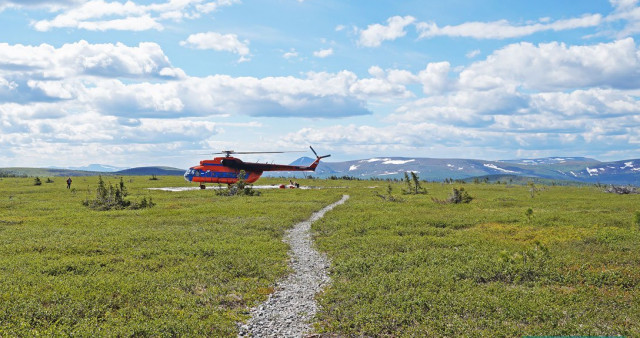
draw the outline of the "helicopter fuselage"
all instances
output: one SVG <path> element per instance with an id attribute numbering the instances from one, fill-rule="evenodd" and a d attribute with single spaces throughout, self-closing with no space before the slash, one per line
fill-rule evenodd
<path id="1" fill-rule="evenodd" d="M 259 179 L 264 171 L 314 171 L 322 157 L 318 157 L 310 166 L 300 166 L 260 163 L 245 162 L 235 157 L 228 156 L 226 157 L 216 157 L 211 160 L 204 160 L 200 161 L 200 165 L 189 168 L 184 175 L 185 180 L 189 182 L 197 182 L 201 184 L 208 183 L 233 184 L 237 182 L 240 171 L 244 170 L 245 174 L 244 179 L 246 183 L 252 183 Z"/>

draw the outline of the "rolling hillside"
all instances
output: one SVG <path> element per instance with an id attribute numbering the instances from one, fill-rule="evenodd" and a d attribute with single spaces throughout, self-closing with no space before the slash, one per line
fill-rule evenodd
<path id="1" fill-rule="evenodd" d="M 144 176 L 149 175 L 157 175 L 180 176 L 184 174 L 185 170 L 171 167 L 155 166 L 148 167 L 142 167 L 132 168 L 116 171 L 90 171 L 69 169 L 47 168 L 28 168 L 16 167 L 0 168 L 0 173 L 18 176 L 23 176 L 36 177 L 34 176 L 49 177 L 78 176 L 117 175 Z"/>
<path id="2" fill-rule="evenodd" d="M 570 181 L 586 183 L 623 184 L 640 185 L 640 159 L 609 162 L 601 162 L 591 158 L 575 157 L 560 157 L 496 161 L 491 161 L 468 159 L 448 159 L 393 157 L 378 157 L 367 159 L 339 162 L 321 162 L 315 173 L 301 173 L 297 172 L 277 173 L 265 173 L 269 176 L 286 176 L 303 177 L 311 175 L 320 178 L 348 176 L 366 179 L 374 177 L 383 178 L 400 178 L 404 176 L 404 172 L 411 171 L 418 173 L 421 179 L 432 181 L 440 181 L 448 178 L 453 179 L 467 179 L 476 177 L 499 176 L 531 177 L 547 180 Z M 305 157 L 292 162 L 297 165 L 308 165 L 313 159 Z"/>
<path id="3" fill-rule="evenodd" d="M 405 172 L 412 171 L 418 173 L 421 179 L 431 181 L 441 181 L 446 179 L 465 180 L 476 178 L 487 178 L 491 181 L 500 180 L 520 181 L 515 178 L 535 178 L 542 182 L 561 181 L 585 183 L 620 184 L 640 185 L 640 159 L 636 159 L 608 162 L 601 162 L 591 158 L 575 157 L 559 157 L 494 161 L 467 159 L 449 159 L 394 157 L 378 157 L 374 158 L 339 162 L 329 162 L 321 161 L 315 172 L 264 172 L 263 177 L 295 177 L 300 178 L 312 176 L 318 178 L 341 177 L 346 176 L 364 179 L 375 178 L 402 178 Z M 171 167 L 151 166 L 126 169 L 113 172 L 86 171 L 66 169 L 38 168 L 0 168 L 0 172 L 21 176 L 78 176 L 107 175 L 158 175 L 181 176 L 185 170 Z M 314 160 L 308 157 L 301 157 L 290 164 L 295 165 L 310 165 Z"/>

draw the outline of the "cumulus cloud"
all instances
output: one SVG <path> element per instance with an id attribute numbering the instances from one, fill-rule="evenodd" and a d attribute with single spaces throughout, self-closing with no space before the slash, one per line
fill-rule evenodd
<path id="1" fill-rule="evenodd" d="M 425 94 L 429 94 L 438 93 L 443 91 L 450 87 L 450 82 L 451 82 L 449 78 L 450 66 L 449 62 L 438 62 L 436 63 L 429 63 L 426 68 L 427 69 L 421 71 L 418 75 L 418 77 L 423 85 L 423 90 Z"/>
<path id="2" fill-rule="evenodd" d="M 554 156 L 559 152 L 595 156 L 599 154 L 610 156 L 612 150 L 637 152 L 640 103 L 639 60 L 640 52 L 632 38 L 607 43 L 571 46 L 559 43 L 534 44 L 526 43 L 511 44 L 466 67 L 453 70 L 448 62 L 429 63 L 426 68 L 416 74 L 398 69 L 385 69 L 375 66 L 368 69 L 372 78 L 358 83 L 364 88 L 383 88 L 383 85 L 420 83 L 426 96 L 402 102 L 392 115 L 386 116 L 384 126 L 362 125 L 332 125 L 321 128 L 304 128 L 283 136 L 279 142 L 284 145 L 308 142 L 321 144 L 347 153 L 351 151 L 378 152 L 388 150 L 396 153 L 428 148 L 430 156 L 451 156 L 459 151 L 462 157 L 487 157 L 504 158 L 504 154 L 523 156 Z"/>
<path id="3" fill-rule="evenodd" d="M 173 67 L 160 47 L 154 43 L 142 43 L 132 47 L 121 44 L 90 44 L 86 40 L 56 48 L 46 44 L 35 46 L 0 44 L 0 98 L 5 102 L 14 102 L 26 107 L 35 102 L 52 103 L 48 106 L 64 116 L 74 111 L 91 111 L 107 116 L 115 116 L 126 119 L 187 117 L 219 115 L 239 115 L 285 117 L 292 116 L 329 118 L 369 114 L 368 102 L 404 98 L 412 95 L 405 86 L 412 76 L 408 71 L 390 70 L 382 78 L 360 78 L 352 72 L 344 71 L 335 73 L 312 72 L 300 77 L 234 77 L 223 75 L 203 77 L 188 77 L 178 68 Z"/>
<path id="4" fill-rule="evenodd" d="M 430 38 L 439 36 L 466 37 L 480 39 L 501 39 L 521 37 L 548 30 L 558 31 L 597 26 L 601 24 L 604 18 L 599 14 L 589 14 L 581 17 L 555 21 L 550 23 L 544 22 L 522 25 L 513 25 L 506 20 L 502 20 L 491 22 L 469 22 L 458 25 L 448 25 L 440 28 L 436 23 L 430 22 L 421 22 L 416 24 L 420 38 Z"/>
<path id="5" fill-rule="evenodd" d="M 323 49 L 316 51 L 312 52 L 315 57 L 321 58 L 325 58 L 333 54 L 333 49 L 331 48 L 327 48 L 329 49 Z"/>
<path id="6" fill-rule="evenodd" d="M 455 108 L 449 111 L 443 110 L 434 112 L 432 118 L 426 115 L 415 121 L 400 121 L 379 126 L 363 125 L 332 125 L 321 128 L 304 128 L 281 137 L 280 144 L 287 145 L 305 143 L 322 144 L 326 147 L 347 153 L 357 151 L 379 153 L 387 151 L 397 152 L 417 152 L 422 155 L 426 148 L 430 157 L 492 158 L 500 159 L 517 154 L 524 157 L 549 156 L 557 156 L 558 152 L 576 154 L 604 154 L 612 148 L 627 151 L 637 151 L 634 141 L 637 137 L 634 130 L 640 127 L 640 123 L 630 115 L 607 118 L 568 118 L 547 112 L 536 111 L 523 115 L 495 115 L 483 116 L 471 114 L 471 119 L 464 120 L 465 109 Z"/>
<path id="7" fill-rule="evenodd" d="M 460 82 L 467 86 L 476 86 L 483 83 L 488 83 L 491 87 L 508 82 L 537 90 L 558 90 L 582 87 L 608 87 L 626 89 L 640 87 L 640 54 L 634 40 L 629 38 L 608 43 L 582 46 L 568 46 L 563 43 L 553 42 L 536 45 L 526 42 L 509 45 L 493 53 L 485 60 L 477 62 L 468 67 L 460 73 Z"/>
<path id="8" fill-rule="evenodd" d="M 112 44 L 91 44 L 83 40 L 75 43 L 65 44 L 58 48 L 45 44 L 35 46 L 16 44 L 0 43 L 0 74 L 18 79 L 28 78 L 35 80 L 58 79 L 79 76 L 122 77 L 133 78 L 177 78 L 185 75 L 181 70 L 173 67 L 159 45 L 151 42 L 143 42 L 134 48 L 120 43 Z"/>
<path id="9" fill-rule="evenodd" d="M 199 33 L 190 35 L 186 40 L 180 42 L 181 45 L 193 48 L 206 50 L 207 49 L 219 51 L 227 51 L 243 56 L 247 56 L 250 52 L 248 45 L 249 41 L 248 40 L 240 41 L 236 34 L 222 34 L 214 32 L 207 32 L 205 33 Z"/>
<path id="10" fill-rule="evenodd" d="M 219 75 L 203 77 L 189 77 L 173 66 L 157 43 L 141 43 L 136 46 L 117 44 L 92 44 L 82 41 L 57 48 L 46 44 L 35 46 L 0 44 L 0 146 L 19 153 L 25 147 L 34 145 L 38 138 L 47 142 L 43 149 L 70 142 L 102 145 L 117 158 L 126 139 L 136 151 L 144 152 L 158 145 L 183 149 L 198 147 L 213 140 L 198 138 L 196 134 L 212 137 L 224 132 L 220 120 L 230 116 L 235 118 L 272 117 L 339 118 L 371 114 L 371 107 L 380 103 L 397 105 L 394 113 L 384 119 L 384 125 L 339 125 L 304 129 L 286 134 L 279 141 L 284 144 L 315 143 L 346 151 L 350 149 L 399 150 L 427 148 L 447 154 L 464 149 L 476 149 L 481 157 L 499 150 L 508 154 L 552 151 L 561 148 L 567 151 L 585 149 L 627 149 L 638 140 L 635 130 L 639 128 L 639 50 L 632 38 L 607 43 L 571 46 L 559 43 L 534 44 L 524 43 L 510 44 L 467 66 L 455 68 L 448 62 L 431 62 L 418 72 L 372 66 L 364 78 L 350 71 L 330 72 L 312 72 L 297 76 L 256 77 Z"/>
<path id="11" fill-rule="evenodd" d="M 160 21 L 167 20 L 172 20 L 176 21 L 196 18 L 203 14 L 212 12 L 223 6 L 229 6 L 239 1 L 233 0 L 219 0 L 215 1 L 189 0 L 176 1 L 172 0 L 162 3 L 152 3 L 145 5 L 139 5 L 131 1 L 122 2 L 118 1 L 92 0 L 86 1 L 58 1 L 58 2 L 78 5 L 65 7 L 63 12 L 50 20 L 45 19 L 31 23 L 37 31 L 46 31 L 56 28 L 73 28 L 98 31 L 113 30 L 127 30 L 140 31 L 153 29 L 161 31 L 164 27 Z M 50 3 L 46 4 L 56 4 L 56 2 Z"/>
<path id="12" fill-rule="evenodd" d="M 398 86 L 393 87 L 375 86 L 368 86 L 368 79 L 359 79 L 351 72 L 333 73 L 309 73 L 305 78 L 283 77 L 254 78 L 250 77 L 233 78 L 229 76 L 219 75 L 202 78 L 190 77 L 180 81 L 152 84 L 148 83 L 126 84 L 116 81 L 109 81 L 93 88 L 87 88 L 87 102 L 95 105 L 94 109 L 102 111 L 106 114 L 123 115 L 133 114 L 137 116 L 156 117 L 189 116 L 203 116 L 224 114 L 281 117 L 320 117 L 327 118 L 371 114 L 366 106 L 366 99 L 372 95 L 393 97 L 405 94 L 406 89 Z"/>
<path id="13" fill-rule="evenodd" d="M 375 24 L 370 25 L 365 29 L 360 31 L 359 44 L 366 47 L 379 47 L 383 41 L 389 40 L 393 40 L 406 35 L 405 27 L 414 22 L 415 18 L 411 16 L 407 16 L 403 17 L 399 16 L 392 16 L 387 21 L 387 25 Z"/>

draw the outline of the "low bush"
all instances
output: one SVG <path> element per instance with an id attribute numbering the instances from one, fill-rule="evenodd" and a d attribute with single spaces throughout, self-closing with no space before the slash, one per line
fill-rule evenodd
<path id="1" fill-rule="evenodd" d="M 418 176 L 415 172 L 410 172 L 411 176 L 411 180 L 409 177 L 408 173 L 406 171 L 404 174 L 404 180 L 407 186 L 407 190 L 403 190 L 403 194 L 428 194 L 427 189 L 422 187 Z"/>
<path id="2" fill-rule="evenodd" d="M 390 202 L 401 202 L 405 201 L 401 198 L 394 196 L 393 197 L 392 191 L 393 189 L 390 183 L 387 188 L 387 194 L 383 195 L 378 192 L 374 191 L 374 195 L 375 195 L 385 201 Z"/>
<path id="3" fill-rule="evenodd" d="M 458 189 L 454 188 L 453 187 L 451 195 L 445 200 L 441 200 L 436 198 L 432 198 L 433 201 L 440 204 L 452 204 L 469 203 L 474 199 L 462 187 Z"/>
<path id="4" fill-rule="evenodd" d="M 86 199 L 82 204 L 95 210 L 127 209 L 132 209 L 151 208 L 155 205 L 150 196 L 148 201 L 145 196 L 140 202 L 132 202 L 125 199 L 128 194 L 128 192 L 121 177 L 119 184 L 114 187 L 111 183 L 107 186 L 101 176 L 99 176 L 98 186 L 96 190 L 96 198 L 93 200 Z"/>
<path id="5" fill-rule="evenodd" d="M 252 185 L 248 185 L 245 180 L 246 172 L 242 169 L 238 174 L 237 178 L 238 178 L 237 182 L 228 186 L 227 189 L 223 189 L 220 185 L 215 191 L 216 195 L 221 196 L 260 196 L 261 194 L 260 192 L 254 189 Z"/>

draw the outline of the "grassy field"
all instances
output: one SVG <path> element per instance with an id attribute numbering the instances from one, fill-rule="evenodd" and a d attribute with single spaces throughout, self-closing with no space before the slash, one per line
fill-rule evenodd
<path id="1" fill-rule="evenodd" d="M 65 335 L 173 336 L 225 336 L 237 334 L 236 322 L 247 319 L 247 308 L 267 298 L 276 280 L 287 273 L 287 247 L 281 240 L 284 230 L 347 193 L 352 198 L 313 225 L 317 245 L 332 259 L 332 284 L 318 299 L 322 307 L 316 326 L 318 331 L 348 335 L 448 335 L 621 335 L 640 336 L 640 227 L 633 224 L 633 213 L 640 210 L 640 195 L 610 195 L 592 187 L 545 187 L 532 198 L 527 187 L 489 184 L 464 184 L 474 200 L 469 204 L 445 205 L 434 203 L 431 198 L 445 199 L 455 185 L 425 184 L 429 195 L 400 195 L 401 184 L 394 185 L 394 192 L 403 202 L 386 202 L 373 194 L 373 190 L 385 194 L 387 182 L 300 180 L 301 184 L 333 187 L 319 190 L 266 190 L 258 197 L 221 197 L 209 190 L 177 192 L 151 191 L 147 187 L 187 186 L 181 177 L 162 177 L 154 182 L 145 177 L 124 177 L 132 201 L 151 197 L 157 205 L 152 209 L 96 211 L 84 207 L 81 202 L 93 196 L 98 177 L 76 177 L 71 191 L 66 189 L 63 178 L 52 178 L 56 182 L 33 186 L 33 178 L 0 178 L 0 336 Z M 258 184 L 280 183 L 278 179 L 261 179 Z"/>
<path id="2" fill-rule="evenodd" d="M 321 332 L 337 332 L 350 335 L 435 336 L 610 335 L 640 336 L 640 227 L 632 223 L 634 211 L 640 210 L 640 195 L 622 195 L 606 194 L 593 187 L 545 187 L 532 198 L 528 187 L 478 184 L 466 184 L 465 189 L 475 198 L 470 204 L 442 205 L 432 202 L 431 197 L 445 199 L 452 189 L 452 185 L 428 184 L 429 195 L 399 196 L 406 200 L 402 203 L 383 202 L 369 191 L 355 189 L 350 203 L 335 210 L 313 226 L 319 248 L 331 256 L 333 284 L 320 299 L 322 309 L 317 327 Z M 533 212 L 529 218 L 524 212 L 530 208 Z"/>
<path id="3" fill-rule="evenodd" d="M 156 182 L 144 177 L 125 177 L 124 181 L 130 192 L 129 200 L 152 197 L 157 207 L 139 210 L 94 211 L 83 206 L 82 201 L 93 196 L 98 177 L 76 177 L 73 184 L 74 191 L 67 190 L 63 178 L 53 178 L 54 182 L 33 186 L 33 178 L 3 178 L 0 183 L 0 336 L 65 335 L 169 336 L 180 335 L 228 336 L 237 332 L 235 322 L 247 318 L 247 307 L 265 299 L 275 280 L 287 273 L 287 247 L 281 240 L 284 230 L 309 217 L 311 213 L 340 198 L 340 193 L 330 190 L 268 190 L 258 197 L 234 198 L 215 196 L 212 190 L 178 192 L 148 191 L 146 187 L 177 186 L 187 185 L 181 177 L 162 177 Z"/>

